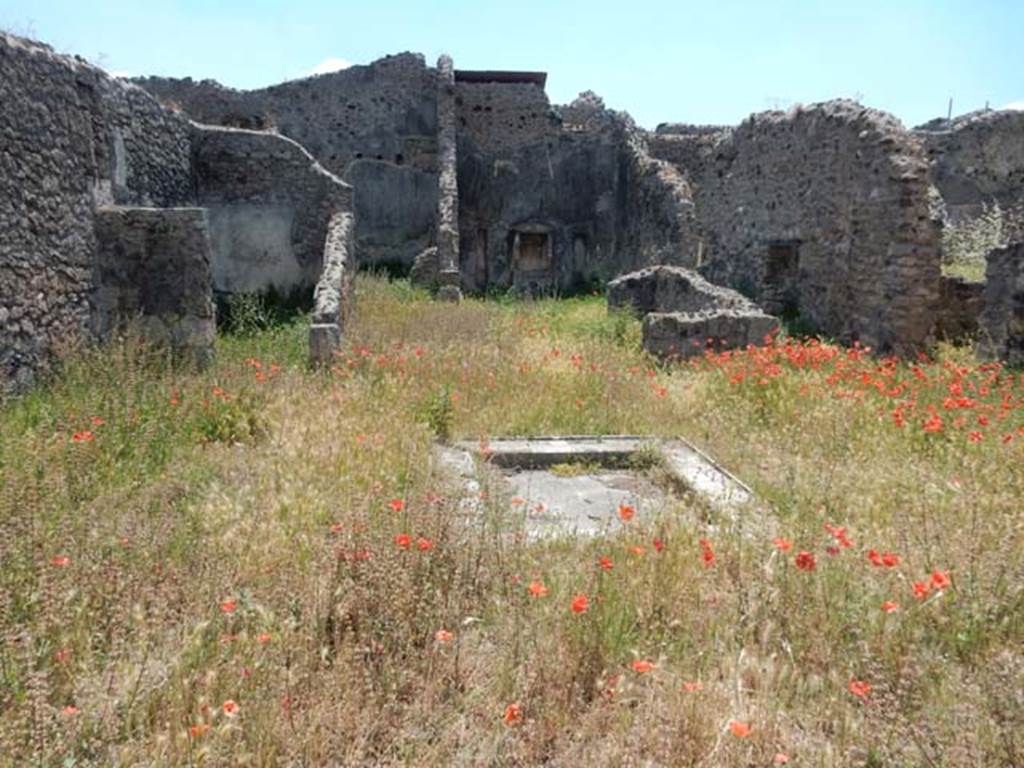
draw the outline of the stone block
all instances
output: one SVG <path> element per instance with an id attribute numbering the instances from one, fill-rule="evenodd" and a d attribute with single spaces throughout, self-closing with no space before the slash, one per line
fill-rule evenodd
<path id="1" fill-rule="evenodd" d="M 702 354 L 708 347 L 708 339 L 714 339 L 713 349 L 741 348 L 751 344 L 763 344 L 766 336 L 779 331 L 778 319 L 760 312 L 745 312 L 732 309 L 720 309 L 703 312 L 688 313 L 672 312 L 668 313 L 658 312 L 648 313 L 644 318 L 642 326 L 643 347 L 646 351 L 659 357 L 684 359 Z"/>

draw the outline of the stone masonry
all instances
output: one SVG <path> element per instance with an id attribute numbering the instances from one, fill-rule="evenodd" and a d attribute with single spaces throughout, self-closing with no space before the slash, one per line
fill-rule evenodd
<path id="1" fill-rule="evenodd" d="M 940 277 L 940 234 L 944 217 L 966 215 L 983 203 L 1014 204 L 1024 199 L 1024 117 L 990 111 L 909 131 L 891 116 L 846 100 L 753 115 L 736 127 L 665 124 L 648 134 L 589 90 L 567 106 L 549 103 L 545 73 L 461 70 L 445 55 L 432 69 L 419 54 L 405 53 L 346 70 L 250 91 L 236 91 L 213 82 L 156 78 L 120 81 L 81 60 L 6 34 L 0 36 L 0 345 L 0 381 L 24 385 L 65 348 L 100 339 L 132 312 L 146 318 L 155 338 L 196 351 L 206 348 L 210 324 L 205 309 L 211 291 L 314 294 L 311 358 L 325 363 L 341 342 L 351 274 L 359 265 L 412 271 L 417 282 L 453 299 L 463 291 L 510 290 L 530 294 L 590 290 L 621 274 L 653 266 L 693 268 L 706 281 L 735 290 L 727 301 L 707 282 L 691 294 L 664 286 L 698 286 L 698 278 L 660 270 L 647 277 L 632 276 L 619 283 L 647 313 L 644 338 L 663 355 L 702 335 L 753 341 L 782 314 L 841 341 L 858 341 L 881 351 L 910 352 L 942 336 L 969 334 L 981 303 L 985 354 L 1014 358 L 1015 269 L 1012 255 L 993 254 L 985 297 Z M 168 286 L 167 306 L 148 300 L 153 285 Z M 685 296 L 717 296 L 708 308 L 691 309 Z M 192 277 L 172 286 L 174 263 Z M 174 290 L 200 291 L 196 296 L 172 296 Z M 138 267 L 152 258 L 154 275 Z M 209 282 L 196 277 L 208 262 Z M 744 313 L 758 319 L 741 329 Z"/>
<path id="2" fill-rule="evenodd" d="M 1024 367 L 1024 243 L 1017 243 L 991 251 L 988 255 L 986 272 L 985 307 L 980 316 L 979 348 L 983 357 L 994 360 L 1004 360 L 1011 366 Z"/>

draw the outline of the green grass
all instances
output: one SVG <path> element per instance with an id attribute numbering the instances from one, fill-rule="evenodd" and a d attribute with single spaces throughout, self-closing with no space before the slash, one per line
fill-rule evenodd
<path id="1" fill-rule="evenodd" d="M 0 765 L 579 765 L 772 765 L 781 752 L 795 765 L 1020 765 L 1024 669 L 1024 535 L 1019 512 L 1024 490 L 1024 385 L 1019 374 L 974 364 L 968 350 L 943 346 L 932 360 L 904 364 L 825 344 L 790 341 L 665 368 L 641 353 L 637 320 L 607 313 L 602 299 L 436 303 L 403 282 L 361 276 L 346 346 L 330 372 L 307 370 L 303 320 L 218 340 L 217 363 L 204 373 L 172 368 L 162 356 L 129 341 L 67 360 L 61 379 L 0 408 Z M 668 502 L 651 524 L 624 523 L 602 539 L 530 543 L 516 535 L 523 513 L 500 486 L 484 486 L 478 514 L 466 514 L 465 489 L 431 459 L 436 435 L 483 442 L 505 434 L 684 435 L 756 489 L 760 502 L 738 525 L 686 498 Z M 911 589 L 948 572 L 950 584 L 918 600 Z M 871 549 L 900 555 L 894 567 L 871 565 Z M 795 567 L 801 550 L 815 555 L 813 572 Z M 865 699 L 850 692 L 851 679 L 870 683 Z M 570 608 L 581 594 L 589 599 L 585 613 Z M 749 735 L 734 735 L 732 722 L 750 725 Z"/>

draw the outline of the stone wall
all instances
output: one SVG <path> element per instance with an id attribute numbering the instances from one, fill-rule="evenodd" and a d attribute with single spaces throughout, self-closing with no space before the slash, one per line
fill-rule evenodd
<path id="1" fill-rule="evenodd" d="M 714 155 L 694 172 L 696 215 L 701 231 L 701 271 L 713 282 L 735 287 L 774 313 L 797 311 L 810 326 L 845 341 L 859 340 L 881 351 L 912 349 L 928 341 L 934 329 L 940 267 L 939 225 L 933 213 L 936 194 L 930 184 L 928 162 L 920 143 L 893 117 L 848 101 L 834 101 L 791 110 L 756 114 L 714 142 Z"/>
<path id="2" fill-rule="evenodd" d="M 464 140 L 472 143 L 476 151 L 487 154 L 503 154 L 523 145 L 534 144 L 548 138 L 555 138 L 560 131 L 561 122 L 553 110 L 544 89 L 533 83 L 457 82 L 455 88 L 458 128 Z"/>
<path id="3" fill-rule="evenodd" d="M 1024 243 L 1016 243 L 991 251 L 987 257 L 985 292 L 985 306 L 979 319 L 979 353 L 983 358 L 1004 360 L 1013 367 L 1024 367 Z"/>
<path id="4" fill-rule="evenodd" d="M 1005 208 L 1024 203 L 1024 112 L 988 110 L 963 116 L 950 122 L 940 119 L 919 127 L 915 132 L 924 142 L 933 165 L 933 180 L 942 195 L 948 212 L 954 220 L 972 216 L 979 212 L 983 204 L 997 203 Z"/>
<path id="5" fill-rule="evenodd" d="M 958 277 L 942 275 L 939 284 L 939 299 L 936 323 L 936 338 L 954 341 L 962 341 L 976 337 L 979 317 L 984 308 L 986 287 L 984 283 L 971 281 Z"/>
<path id="6" fill-rule="evenodd" d="M 62 348 L 91 337 L 89 301 L 97 243 L 93 225 L 93 211 L 96 204 L 129 203 L 168 205 L 186 203 L 190 190 L 187 120 L 164 110 L 145 92 L 113 79 L 80 58 L 57 55 L 48 46 L 0 33 L 0 268 L 0 383 L 24 385 Z"/>
<path id="7" fill-rule="evenodd" d="M 224 292 L 255 292 L 274 288 L 284 295 L 296 290 L 312 290 L 320 275 L 329 219 L 338 211 L 352 211 L 352 188 L 322 167 L 299 143 L 273 133 L 194 124 L 193 129 L 193 159 L 197 202 L 208 209 L 213 250 L 213 272 L 215 289 Z"/>
<path id="8" fill-rule="evenodd" d="M 437 201 L 437 146 L 436 73 L 419 54 L 402 53 L 366 65 L 250 91 L 236 91 L 209 80 L 142 78 L 135 81 L 168 104 L 178 107 L 199 123 L 274 131 L 301 144 L 324 168 L 356 187 L 356 252 L 359 263 L 411 266 L 414 256 L 432 243 L 435 233 Z"/>
<path id="9" fill-rule="evenodd" d="M 459 134 L 460 241 L 463 282 L 471 288 L 514 288 L 532 292 L 553 290 L 564 291 L 600 284 L 619 273 L 653 263 L 691 264 L 694 247 L 690 190 L 677 168 L 649 156 L 643 137 L 626 114 L 609 111 L 598 97 L 588 91 L 568 106 L 552 110 L 563 119 L 531 130 L 516 130 L 483 149 L 471 132 Z M 553 112 L 534 98 L 544 92 L 532 85 L 488 84 L 488 90 L 514 88 L 504 103 L 511 106 L 521 88 L 531 88 L 531 99 L 519 104 L 529 115 Z"/>
<path id="10" fill-rule="evenodd" d="M 205 210 L 201 208 L 152 208 L 107 207 L 98 209 L 95 216 L 97 251 L 91 296 L 93 331 L 98 338 L 105 339 L 129 326 L 141 331 L 144 337 L 155 343 L 166 345 L 183 357 L 205 363 L 212 358 L 215 330 L 209 229 Z"/>

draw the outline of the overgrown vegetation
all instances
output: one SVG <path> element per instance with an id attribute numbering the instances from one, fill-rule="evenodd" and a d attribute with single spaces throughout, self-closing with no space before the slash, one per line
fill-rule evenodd
<path id="1" fill-rule="evenodd" d="M 986 257 L 989 251 L 1024 237 L 1024 205 L 1002 209 L 998 203 L 984 206 L 978 216 L 944 228 L 942 245 L 943 251 L 943 270 L 945 274 L 962 277 L 969 280 L 980 282 L 985 280 Z"/>
<path id="2" fill-rule="evenodd" d="M 215 367 L 200 373 L 172 369 L 158 356 L 130 342 L 70 360 L 60 382 L 2 406 L 0 424 L 0 765 L 615 765 L 1012 766 L 1024 763 L 1024 524 L 1024 378 L 953 348 L 911 363 L 874 359 L 866 350 L 779 339 L 749 351 L 714 353 L 682 367 L 658 368 L 639 349 L 638 321 L 606 313 L 602 300 L 434 303 L 404 283 L 362 276 L 348 346 L 329 373 L 306 370 L 302 322 L 221 337 Z M 434 435 L 482 441 L 502 434 L 621 433 L 689 437 L 754 487 L 762 502 L 742 528 L 722 516 L 696 528 L 682 500 L 656 511 L 652 524 L 627 519 L 605 540 L 530 542 L 516 534 L 522 512 L 500 487 L 485 487 L 471 499 L 431 462 Z"/>

